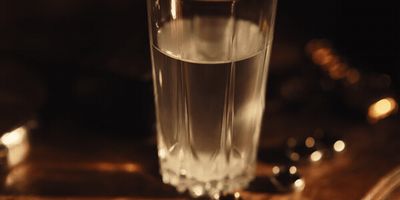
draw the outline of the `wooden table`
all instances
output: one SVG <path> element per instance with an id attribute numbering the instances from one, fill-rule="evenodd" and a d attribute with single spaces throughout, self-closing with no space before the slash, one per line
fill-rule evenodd
<path id="1" fill-rule="evenodd" d="M 122 138 L 114 137 L 112 133 L 104 135 L 98 135 L 94 132 L 82 129 L 71 120 L 56 120 L 40 126 L 30 133 L 30 151 L 28 157 L 23 163 L 12 168 L 3 175 L 3 186 L 0 193 L 0 199 L 18 199 L 46 200 L 51 199 L 76 200 L 80 199 L 93 200 L 113 199 L 118 200 L 161 199 L 188 199 L 188 196 L 179 194 L 171 187 L 163 184 L 159 175 L 156 150 L 154 137 L 149 132 L 149 137 L 143 137 L 139 138 L 131 137 Z M 400 144 L 398 118 L 392 118 L 374 125 L 370 125 L 361 123 L 355 124 L 338 120 L 326 120 L 325 125 L 336 126 L 333 131 L 343 133 L 347 148 L 344 152 L 317 163 L 299 165 L 300 172 L 304 175 L 306 186 L 302 192 L 281 194 L 271 193 L 268 187 L 259 182 L 256 190 L 251 188 L 241 194 L 246 199 L 259 199 L 274 200 L 301 199 L 330 200 L 335 199 L 348 200 L 359 199 L 385 174 L 400 163 L 400 156 L 398 152 Z M 266 118 L 260 145 L 260 157 L 257 174 L 260 179 L 271 174 L 271 164 L 268 150 L 281 143 L 292 133 L 307 133 L 311 118 L 285 115 Z"/>

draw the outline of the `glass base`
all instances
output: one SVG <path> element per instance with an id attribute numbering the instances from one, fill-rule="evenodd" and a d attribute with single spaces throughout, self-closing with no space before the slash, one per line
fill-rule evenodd
<path id="1" fill-rule="evenodd" d="M 178 192 L 182 193 L 188 191 L 191 196 L 194 197 L 208 196 L 213 199 L 219 199 L 220 195 L 232 194 L 237 191 L 247 187 L 254 178 L 254 170 L 248 170 L 242 174 L 238 176 L 231 178 L 225 178 L 221 180 L 213 180 L 206 182 L 180 175 L 175 173 L 171 170 L 167 169 L 161 169 L 162 178 L 164 183 L 169 184 L 175 186 Z"/>

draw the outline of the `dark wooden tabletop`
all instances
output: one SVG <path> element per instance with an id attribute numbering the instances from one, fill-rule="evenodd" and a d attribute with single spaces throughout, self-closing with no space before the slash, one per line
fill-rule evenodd
<path id="1" fill-rule="evenodd" d="M 154 138 L 149 132 L 149 137 L 141 138 L 106 135 L 96 135 L 96 133 L 81 128 L 69 120 L 56 120 L 44 126 L 40 126 L 36 129 L 29 132 L 29 139 L 30 150 L 26 159 L 20 164 L 9 169 L 2 177 L 3 184 L 0 195 L 0 199 L 33 199 L 37 200 L 58 199 L 91 199 L 95 200 L 114 199 L 187 199 L 187 195 L 180 195 L 171 187 L 163 184 L 159 175 L 155 142 Z M 305 176 L 306 188 L 301 192 L 277 194 L 271 192 L 267 185 L 263 185 L 262 181 L 258 182 L 257 190 L 251 189 L 242 192 L 244 199 L 302 199 L 329 200 L 333 199 L 354 200 L 359 199 L 384 175 L 400 163 L 400 157 L 398 153 L 400 142 L 398 119 L 389 119 L 374 125 L 362 124 L 353 124 L 335 119 L 334 123 L 330 121 L 324 122 L 328 124 L 333 123 L 337 125 L 334 131 L 343 133 L 347 146 L 345 151 L 328 159 L 324 159 L 319 162 L 299 165 L 300 172 Z M 294 131 L 306 133 L 308 128 L 303 124 L 310 123 L 311 118 L 294 116 L 277 115 L 276 117 L 267 117 L 261 138 L 260 153 L 261 157 L 258 163 L 257 174 L 258 179 L 270 175 L 273 163 L 269 162 L 269 152 L 264 152 L 280 143 Z"/>

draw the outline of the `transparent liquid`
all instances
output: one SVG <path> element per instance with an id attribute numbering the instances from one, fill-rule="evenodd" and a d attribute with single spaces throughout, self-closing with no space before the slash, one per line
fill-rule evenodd
<path id="1" fill-rule="evenodd" d="M 156 100 L 158 141 L 158 151 L 163 181 L 176 186 L 179 191 L 189 190 L 193 196 L 200 196 L 206 194 L 211 196 L 233 191 L 245 187 L 252 178 L 255 168 L 256 153 L 264 105 L 266 70 L 265 60 L 266 52 L 265 37 L 262 37 L 257 25 L 243 20 L 234 21 L 230 18 L 196 18 L 189 20 L 177 20 L 165 24 L 159 29 L 157 37 L 158 47 L 153 45 L 153 74 Z"/>

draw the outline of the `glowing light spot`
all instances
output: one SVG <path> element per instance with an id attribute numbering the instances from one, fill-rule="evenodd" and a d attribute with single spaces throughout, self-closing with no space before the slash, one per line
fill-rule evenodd
<path id="1" fill-rule="evenodd" d="M 297 168 L 295 166 L 291 166 L 289 169 L 290 174 L 295 174 L 297 172 Z"/>
<path id="2" fill-rule="evenodd" d="M 280 172 L 280 168 L 278 166 L 274 166 L 272 169 L 272 171 L 274 174 L 278 174 Z"/>
<path id="3" fill-rule="evenodd" d="M 314 151 L 310 156 L 311 161 L 315 162 L 320 161 L 322 157 L 322 153 L 319 151 Z"/>
<path id="4" fill-rule="evenodd" d="M 328 40 L 322 39 L 314 39 L 310 41 L 309 41 L 306 46 L 306 51 L 310 54 L 311 54 L 317 50 L 323 48 L 331 48 L 332 45 L 331 44 Z"/>
<path id="5" fill-rule="evenodd" d="M 345 145 L 344 141 L 340 140 L 339 140 L 335 142 L 333 147 L 336 152 L 342 152 L 345 148 L 346 145 Z"/>
<path id="6" fill-rule="evenodd" d="M 181 177 L 182 176 L 186 176 L 187 175 L 187 171 L 185 169 L 181 169 L 180 172 Z"/>
<path id="7" fill-rule="evenodd" d="M 165 159 L 167 154 L 167 151 L 165 149 L 161 148 L 160 148 L 158 152 L 158 155 L 160 159 Z"/>
<path id="8" fill-rule="evenodd" d="M 132 172 L 130 173 L 135 172 L 142 170 L 140 169 L 142 168 L 138 165 L 130 163 L 126 163 L 128 164 L 124 164 L 122 167 L 122 170 L 128 172 Z"/>
<path id="9" fill-rule="evenodd" d="M 235 199 L 239 199 L 240 197 L 240 193 L 239 192 L 235 192 L 234 195 Z"/>
<path id="10" fill-rule="evenodd" d="M 368 116 L 371 122 L 376 122 L 387 117 L 397 111 L 397 106 L 398 108 L 397 102 L 392 98 L 390 97 L 379 100 L 371 105 L 370 106 L 368 112 Z"/>
<path id="11" fill-rule="evenodd" d="M 303 179 L 298 179 L 294 182 L 294 186 L 296 190 L 300 191 L 304 189 L 305 185 L 305 183 Z"/>
<path id="12" fill-rule="evenodd" d="M 120 171 L 133 173 L 131 172 L 137 172 L 141 171 L 141 166 L 137 164 L 133 163 L 118 163 L 102 162 L 98 162 L 100 163 L 95 163 L 90 165 L 86 165 L 85 167 L 91 169 L 99 171 L 108 172 L 113 172 Z"/>
<path id="13" fill-rule="evenodd" d="M 20 127 L 10 132 L 4 134 L 1 138 L 1 142 L 9 148 L 13 147 L 13 146 L 21 144 L 26 136 L 27 132 L 27 131 L 24 127 Z"/>
<path id="14" fill-rule="evenodd" d="M 305 145 L 309 148 L 313 147 L 315 145 L 315 141 L 313 137 L 307 137 L 305 141 Z"/>
<path id="15" fill-rule="evenodd" d="M 202 196 L 204 194 L 204 190 L 202 186 L 198 185 L 193 186 L 191 189 L 191 193 L 192 191 L 193 196 L 198 197 Z M 216 195 L 218 195 L 216 199 L 219 199 L 219 194 L 214 194 L 214 199 Z"/>
<path id="16" fill-rule="evenodd" d="M 220 195 L 217 193 L 213 195 L 213 199 L 216 200 L 220 199 Z"/>
<path id="17" fill-rule="evenodd" d="M 7 154 L 8 158 L 6 164 L 10 167 L 14 166 L 23 161 L 27 155 L 29 151 L 29 144 L 27 139 L 28 135 L 28 130 L 24 127 L 20 127 L 16 129 L 1 136 L 0 141 L 2 143 L 6 146 L 8 150 Z"/>

